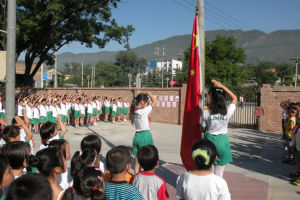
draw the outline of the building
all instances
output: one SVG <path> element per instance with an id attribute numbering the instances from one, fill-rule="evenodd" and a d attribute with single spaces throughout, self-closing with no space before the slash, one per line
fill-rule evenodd
<path id="1" fill-rule="evenodd" d="M 155 68 L 157 70 L 161 71 L 162 69 L 162 68 L 168 72 L 170 72 L 174 75 L 176 75 L 176 71 L 178 70 L 182 70 L 182 61 L 177 60 L 173 59 L 172 60 L 160 61 L 150 61 L 150 66 L 153 70 Z"/>

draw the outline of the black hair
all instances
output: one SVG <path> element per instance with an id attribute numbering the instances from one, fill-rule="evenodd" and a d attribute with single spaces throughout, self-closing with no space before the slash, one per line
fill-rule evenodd
<path id="1" fill-rule="evenodd" d="M 151 170 L 155 168 L 159 159 L 158 151 L 156 147 L 153 145 L 147 145 L 140 148 L 137 154 L 138 161 L 142 168 L 146 171 L 147 171 Z"/>
<path id="2" fill-rule="evenodd" d="M 215 160 L 217 153 L 215 145 L 209 140 L 205 139 L 201 139 L 194 143 L 194 144 L 192 148 L 192 155 L 195 150 L 203 150 L 207 151 L 208 157 L 209 155 L 209 160 L 208 164 L 204 164 L 208 161 L 207 160 L 203 155 L 196 155 L 193 159 L 195 163 L 196 167 L 196 170 L 209 169 Z"/>
<path id="3" fill-rule="evenodd" d="M 212 87 L 209 91 L 210 96 L 211 94 L 211 104 L 209 110 L 211 115 L 218 114 L 225 115 L 227 114 L 226 101 L 225 96 L 226 98 L 226 94 L 224 90 L 220 88 L 214 87 Z"/>
<path id="4" fill-rule="evenodd" d="M 134 114 L 136 107 L 140 102 L 141 101 L 148 102 L 148 95 L 144 93 L 142 93 L 138 94 L 135 98 L 133 98 L 131 105 L 129 114 L 129 118 L 132 124 L 134 123 Z"/>
<path id="5" fill-rule="evenodd" d="M 130 163 L 130 154 L 128 149 L 124 148 L 124 146 L 117 146 L 107 152 L 106 159 L 106 165 L 107 169 L 111 172 L 112 176 L 113 174 L 117 174 L 123 172 L 126 167 L 127 164 Z"/>
<path id="6" fill-rule="evenodd" d="M 7 143 L 9 143 L 9 138 L 17 138 L 15 137 L 19 136 L 20 132 L 20 128 L 18 126 L 12 125 L 10 126 L 5 127 L 1 135 L 1 138 Z"/>
<path id="7" fill-rule="evenodd" d="M 47 145 L 50 147 L 53 147 L 58 149 L 61 150 L 64 156 L 65 159 L 66 157 L 66 152 L 64 146 L 67 142 L 68 143 L 66 140 L 62 139 L 58 139 L 50 141 Z"/>
<path id="8" fill-rule="evenodd" d="M 0 154 L 0 186 L 2 183 L 3 175 L 4 175 L 7 169 L 8 168 L 10 167 L 9 163 L 6 157 L 2 154 Z"/>
<path id="9" fill-rule="evenodd" d="M 25 167 L 24 164 L 24 160 L 28 160 L 27 156 L 30 151 L 31 148 L 29 144 L 22 141 L 14 141 L 16 142 L 12 142 L 5 145 L 3 149 L 3 154 L 7 159 L 9 163 L 11 168 L 17 170 Z"/>
<path id="10" fill-rule="evenodd" d="M 44 123 L 40 129 L 40 133 L 41 139 L 47 141 L 50 137 L 51 134 L 53 134 L 57 125 L 55 123 L 49 122 L 45 122 L 47 123 Z"/>
<path id="11" fill-rule="evenodd" d="M 47 200 L 52 200 L 52 194 L 53 194 L 51 186 L 47 179 L 47 178 L 40 174 L 34 173 L 30 173 L 22 176 L 14 180 L 10 186 L 6 197 L 6 200 L 40 200 L 40 199 Z"/>
<path id="12" fill-rule="evenodd" d="M 100 137 L 98 135 L 92 134 L 94 135 L 89 135 L 83 138 L 81 142 L 81 150 L 83 151 L 87 149 L 93 149 L 97 151 L 97 154 L 101 153 L 100 152 L 101 146 L 102 148 L 102 143 Z"/>
<path id="13" fill-rule="evenodd" d="M 61 150 L 53 147 L 49 147 L 41 150 L 37 152 L 35 156 L 29 156 L 29 165 L 34 166 L 32 167 L 37 167 L 40 173 L 47 177 L 49 177 L 55 167 L 60 167 L 64 170 L 67 170 L 65 169 L 64 168 L 64 156 Z"/>
<path id="14" fill-rule="evenodd" d="M 94 163 L 98 155 L 95 149 L 87 149 L 83 151 L 76 151 L 73 156 L 71 160 L 71 174 L 73 177 L 73 178 L 79 175 L 82 171 L 83 170 L 90 165 L 94 164 L 96 163 Z"/>
<path id="15" fill-rule="evenodd" d="M 104 193 L 104 182 L 102 177 L 103 175 L 99 168 L 89 167 L 83 171 L 83 173 L 81 179 L 81 184 L 80 182 L 82 194 L 85 198 L 91 198 L 91 200 L 105 200 L 106 198 L 105 194 Z"/>

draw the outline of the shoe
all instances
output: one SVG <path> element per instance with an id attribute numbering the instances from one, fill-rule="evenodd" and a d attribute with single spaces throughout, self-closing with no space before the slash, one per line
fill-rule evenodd
<path id="1" fill-rule="evenodd" d="M 282 163 L 287 164 L 295 165 L 296 163 L 295 159 L 289 158 L 290 159 L 282 160 Z"/>
<path id="2" fill-rule="evenodd" d="M 295 173 L 289 174 L 289 178 L 299 178 L 300 177 L 300 173 L 299 172 Z"/>
<path id="3" fill-rule="evenodd" d="M 93 125 L 98 125 L 95 123 L 93 123 Z"/>
<path id="4" fill-rule="evenodd" d="M 126 122 L 128 120 L 125 119 L 122 121 Z"/>
<path id="5" fill-rule="evenodd" d="M 298 179 L 290 183 L 293 185 L 300 186 L 300 179 L 298 177 Z"/>

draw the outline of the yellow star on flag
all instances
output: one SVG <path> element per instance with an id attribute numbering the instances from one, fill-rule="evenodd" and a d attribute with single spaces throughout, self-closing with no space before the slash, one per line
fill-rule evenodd
<path id="1" fill-rule="evenodd" d="M 194 70 L 190 70 L 192 71 L 190 72 L 192 76 L 196 73 L 195 72 Z"/>
<path id="2" fill-rule="evenodd" d="M 193 37 L 195 37 L 195 44 L 193 50 L 194 50 L 198 47 L 199 43 L 199 36 L 197 34 L 193 34 Z"/>

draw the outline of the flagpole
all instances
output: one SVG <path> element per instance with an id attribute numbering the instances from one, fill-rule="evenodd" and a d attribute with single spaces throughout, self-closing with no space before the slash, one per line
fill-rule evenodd
<path id="1" fill-rule="evenodd" d="M 199 80 L 200 88 L 200 93 L 202 96 L 202 98 L 200 104 L 201 108 L 203 108 L 205 100 L 204 97 L 205 75 L 205 28 L 204 9 L 204 0 L 197 0 L 197 6 L 196 11 L 198 18 L 198 28 L 199 46 L 199 66 L 199 74 L 200 82 Z"/>

